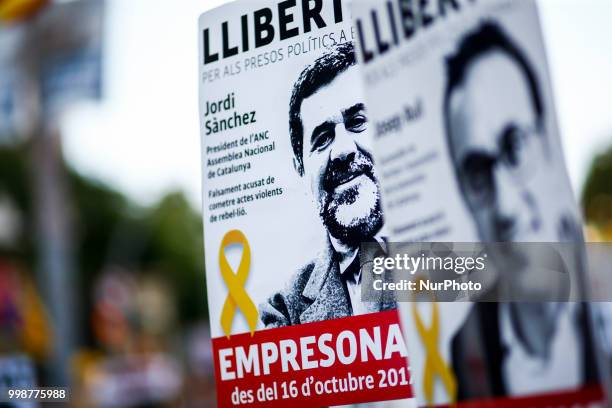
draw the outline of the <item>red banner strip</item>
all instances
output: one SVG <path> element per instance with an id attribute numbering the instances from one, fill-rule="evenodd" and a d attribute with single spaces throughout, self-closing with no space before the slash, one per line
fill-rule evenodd
<path id="1" fill-rule="evenodd" d="M 220 407 L 242 406 L 247 407 L 305 407 L 339 405 L 408 398 L 412 396 L 408 370 L 406 346 L 401 332 L 398 313 L 390 311 L 275 329 L 258 331 L 253 335 L 243 334 L 213 339 L 218 403 Z"/>

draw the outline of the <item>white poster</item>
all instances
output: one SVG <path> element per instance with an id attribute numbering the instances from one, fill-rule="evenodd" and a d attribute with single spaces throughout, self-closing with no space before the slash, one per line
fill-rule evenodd
<path id="1" fill-rule="evenodd" d="M 383 206 L 392 242 L 582 242 L 581 223 L 565 169 L 546 56 L 536 4 L 530 0 L 377 1 L 357 0 L 353 8 L 365 94 L 374 135 L 374 158 L 377 163 L 383 195 Z M 566 402 L 590 402 L 593 394 L 572 392 L 598 382 L 585 310 L 574 303 L 446 303 L 403 303 L 399 306 L 407 340 L 412 382 L 420 406 L 500 398 L 533 397 L 562 392 L 571 392 L 557 399 Z M 513 260 L 510 255 L 497 257 L 508 273 Z M 521 266 L 511 270 L 515 277 L 521 276 Z M 530 287 L 517 284 L 515 289 L 528 292 Z M 531 253 L 518 255 L 530 261 Z M 534 400 L 523 400 L 528 404 L 539 404 Z"/>
<path id="2" fill-rule="evenodd" d="M 347 1 L 334 0 L 296 1 L 261 0 L 235 2 L 203 14 L 199 22 L 200 50 L 200 109 L 203 173 L 203 212 L 208 300 L 220 405 L 272 406 L 304 401 L 322 406 L 410 397 L 406 363 L 406 351 L 398 320 L 395 303 L 361 302 L 360 293 L 362 267 L 359 263 L 359 244 L 365 240 L 383 244 L 386 238 L 378 173 L 372 157 L 372 137 L 353 44 L 354 35 Z"/>

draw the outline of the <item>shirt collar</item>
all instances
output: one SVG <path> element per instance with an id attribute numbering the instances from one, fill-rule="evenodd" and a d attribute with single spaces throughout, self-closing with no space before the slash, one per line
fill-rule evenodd
<path id="1" fill-rule="evenodd" d="M 344 275 L 359 254 L 359 247 L 351 248 L 343 244 L 329 234 L 330 241 L 335 252 L 336 252 L 340 274 Z M 374 240 L 386 251 L 387 249 L 385 240 L 379 235 L 375 235 Z M 358 268 L 355 278 L 359 276 L 361 272 L 361 268 Z"/>

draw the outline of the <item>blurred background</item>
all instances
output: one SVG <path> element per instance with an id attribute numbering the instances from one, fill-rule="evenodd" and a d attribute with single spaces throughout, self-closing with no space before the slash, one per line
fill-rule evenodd
<path id="1" fill-rule="evenodd" d="M 200 195 L 200 154 L 198 108 L 198 43 L 197 18 L 202 12 L 226 2 L 221 0 L 0 0 L 0 385 L 70 386 L 74 406 L 132 407 L 141 406 L 214 406 L 214 382 L 207 311 Z M 612 24 L 612 0 L 544 0 L 540 2 L 569 174 L 584 214 L 586 234 L 591 241 L 612 241 Z"/>

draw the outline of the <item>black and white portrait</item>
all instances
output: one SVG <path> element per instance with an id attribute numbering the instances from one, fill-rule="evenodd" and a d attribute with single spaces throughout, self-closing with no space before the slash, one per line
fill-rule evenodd
<path id="1" fill-rule="evenodd" d="M 289 282 L 280 282 L 277 290 L 266 303 L 260 307 L 260 317 L 266 327 L 278 327 L 337 318 L 394 308 L 392 304 L 363 303 L 360 299 L 361 273 L 358 252 L 361 243 L 377 241 L 384 245 L 381 230 L 384 222 L 379 187 L 371 151 L 371 137 L 360 82 L 353 44 L 345 43 L 331 48 L 301 72 L 294 85 L 290 102 L 289 131 L 295 170 L 304 181 L 327 236 L 327 245 L 319 251 L 321 255 L 299 268 Z"/>
<path id="2" fill-rule="evenodd" d="M 463 201 L 473 219 L 480 241 L 487 242 L 581 241 L 579 223 L 573 214 L 550 211 L 550 202 L 556 198 L 545 187 L 555 175 L 546 118 L 549 109 L 538 72 L 521 46 L 496 22 L 486 21 L 461 38 L 453 54 L 446 59 L 447 82 L 443 109 L 449 152 Z M 459 400 L 512 395 L 525 395 L 563 389 L 573 389 L 595 380 L 596 372 L 583 308 L 569 303 L 540 302 L 484 303 L 474 304 L 465 322 L 452 339 L 451 350 L 453 368 L 457 377 Z M 496 257 L 498 267 L 512 284 L 503 286 L 503 290 L 530 291 L 529 284 L 521 285 L 521 268 L 515 265 L 528 265 L 531 254 L 514 252 Z M 471 367 L 473 359 L 480 359 L 486 363 L 486 375 L 478 376 Z M 524 262 L 518 262 L 508 256 L 522 257 Z"/>

